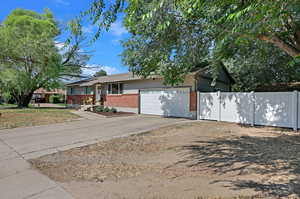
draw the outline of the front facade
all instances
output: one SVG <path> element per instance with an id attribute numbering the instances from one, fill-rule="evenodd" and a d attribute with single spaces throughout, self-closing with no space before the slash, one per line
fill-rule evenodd
<path id="1" fill-rule="evenodd" d="M 220 77 L 218 78 L 214 87 L 211 86 L 211 82 L 212 78 L 203 71 L 197 71 L 186 76 L 185 80 L 182 84 L 175 87 L 167 86 L 163 84 L 163 79 L 160 77 L 147 78 L 147 79 L 135 76 L 131 73 L 122 74 L 100 77 L 82 82 L 77 82 L 67 85 L 68 90 L 67 95 L 67 102 L 69 106 L 77 107 L 83 105 L 93 104 L 116 108 L 119 111 L 129 112 L 176 117 L 196 118 L 197 102 L 197 91 L 207 91 L 207 92 L 219 90 L 224 91 L 230 91 L 232 81 L 226 72 L 220 73 Z"/>

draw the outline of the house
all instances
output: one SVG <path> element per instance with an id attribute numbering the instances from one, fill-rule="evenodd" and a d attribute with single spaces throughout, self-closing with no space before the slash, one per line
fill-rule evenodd
<path id="1" fill-rule="evenodd" d="M 171 87 L 163 84 L 163 78 L 158 76 L 153 76 L 148 78 L 144 78 L 134 75 L 131 72 L 122 74 L 104 76 L 67 84 L 67 105 L 74 107 L 86 104 L 96 104 L 115 108 L 119 111 L 131 112 L 143 114 L 148 114 L 175 117 L 195 118 L 197 109 L 197 91 L 206 92 L 219 91 L 230 91 L 233 80 L 224 66 L 220 71 L 215 86 L 211 86 L 212 76 L 207 67 L 201 68 L 194 68 L 185 78 L 183 83 L 175 87 Z"/>
<path id="2" fill-rule="evenodd" d="M 49 103 L 50 101 L 50 96 L 55 95 L 67 96 L 66 95 L 66 90 L 62 89 L 55 89 L 47 90 L 49 89 L 39 88 L 41 89 L 37 89 L 33 94 L 32 100 L 36 101 L 34 102 L 43 103 Z"/>

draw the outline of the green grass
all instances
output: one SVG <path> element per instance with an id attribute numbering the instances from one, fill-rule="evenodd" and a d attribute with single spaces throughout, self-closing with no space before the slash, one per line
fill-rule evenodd
<path id="1" fill-rule="evenodd" d="M 59 123 L 72 120 L 77 118 L 80 117 L 76 115 L 71 112 L 72 111 L 68 109 L 56 108 L 29 108 L 19 109 L 15 106 L 5 105 L 1 105 L 0 108 L 0 129 L 12 128 L 21 127 L 41 125 L 51 124 L 55 123 Z"/>
<path id="2" fill-rule="evenodd" d="M 0 109 L 9 108 L 16 108 L 17 106 L 13 104 L 0 104 Z"/>

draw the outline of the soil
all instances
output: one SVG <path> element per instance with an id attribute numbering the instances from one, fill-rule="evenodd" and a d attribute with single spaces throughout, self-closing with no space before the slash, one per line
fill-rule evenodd
<path id="1" fill-rule="evenodd" d="M 200 121 L 186 124 L 180 124 L 133 136 L 111 140 L 84 147 L 77 148 L 31 160 L 33 166 L 59 183 L 77 199 L 96 199 L 100 198 L 115 199 L 127 198 L 134 199 L 147 198 L 151 199 L 155 198 L 160 199 L 166 198 L 175 199 L 216 197 L 229 198 L 240 196 L 259 198 L 298 198 L 300 194 L 300 136 L 293 132 L 283 129 L 252 127 L 242 126 L 235 124 L 219 122 Z"/>

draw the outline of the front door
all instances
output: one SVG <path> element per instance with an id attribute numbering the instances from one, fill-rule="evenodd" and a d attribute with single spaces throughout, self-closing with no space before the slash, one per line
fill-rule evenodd
<path id="1" fill-rule="evenodd" d="M 97 85 L 96 88 L 96 104 L 99 103 L 97 104 L 103 105 L 104 96 L 105 92 L 104 87 L 103 85 Z"/>

